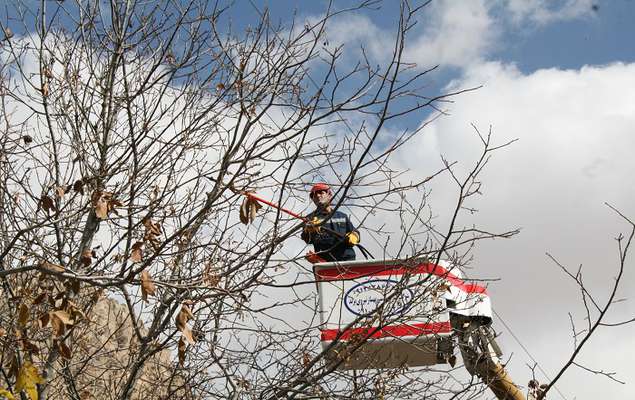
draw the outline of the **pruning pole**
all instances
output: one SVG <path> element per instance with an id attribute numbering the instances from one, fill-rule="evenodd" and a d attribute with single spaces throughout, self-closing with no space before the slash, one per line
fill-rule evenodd
<path id="1" fill-rule="evenodd" d="M 304 217 L 294 212 L 284 208 L 275 203 L 266 200 L 252 193 L 248 192 L 241 193 L 248 197 L 259 202 L 266 204 L 290 215 L 305 222 L 308 222 L 307 218 Z"/>

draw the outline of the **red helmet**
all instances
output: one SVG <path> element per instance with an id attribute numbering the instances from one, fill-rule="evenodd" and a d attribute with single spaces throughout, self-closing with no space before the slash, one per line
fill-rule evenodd
<path id="1" fill-rule="evenodd" d="M 314 194 L 319 191 L 331 191 L 331 189 L 329 185 L 325 183 L 317 183 L 313 185 L 310 191 L 310 198 L 313 198 Z"/>

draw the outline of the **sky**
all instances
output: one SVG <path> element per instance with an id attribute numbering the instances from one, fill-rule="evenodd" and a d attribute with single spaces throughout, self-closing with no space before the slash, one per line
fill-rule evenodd
<path id="1" fill-rule="evenodd" d="M 469 203 L 480 211 L 462 220 L 461 224 L 476 224 L 497 232 L 518 228 L 521 232 L 512 239 L 478 242 L 467 276 L 493 279 L 488 287 L 497 316 L 494 322 L 510 373 L 516 382 L 524 386 L 532 375 L 529 367 L 538 362 L 537 379 L 548 382 L 569 358 L 573 345 L 571 319 L 581 329 L 586 321 L 579 290 L 548 256 L 547 252 L 575 272 L 580 265 L 588 289 L 600 303 L 607 299 L 619 267 L 616 237 L 622 232 L 628 235 L 629 225 L 605 204 L 609 203 L 635 222 L 635 187 L 632 183 L 635 160 L 630 154 L 635 148 L 635 51 L 633 47 L 635 0 L 433 0 L 422 12 L 408 39 L 405 58 L 421 69 L 439 66 L 426 80 L 430 93 L 480 87 L 443 105 L 446 114 L 427 125 L 419 136 L 392 159 L 394 166 L 409 170 L 405 178 L 421 178 L 442 167 L 440 155 L 459 162 L 457 171 L 464 172 L 480 153 L 473 125 L 483 132 L 492 131 L 494 143 L 516 142 L 496 153 L 481 177 L 483 195 Z M 573 366 L 559 382 L 550 399 L 635 398 L 635 348 L 635 323 L 616 327 L 601 327 L 581 352 L 578 362 L 586 367 L 611 373 L 625 385 L 604 377 Z M 328 24 L 328 46 L 345 45 L 347 61 L 354 62 L 362 44 L 374 62 L 386 61 L 398 12 L 393 1 L 378 3 L 375 9 L 344 14 Z M 267 7 L 273 20 L 287 25 L 294 15 L 299 20 L 319 18 L 326 6 L 325 1 L 241 0 L 230 13 L 235 30 L 253 23 Z M 608 324 L 635 318 L 635 262 L 629 258 L 617 297 L 623 300 L 613 305 L 606 317 Z M 431 205 L 441 221 L 451 212 L 457 190 L 445 176 L 432 183 Z M 411 115 L 386 130 L 420 127 L 431 116 L 425 113 Z M 359 226 L 369 248 L 380 253 Z M 349 6 L 350 2 L 334 1 L 334 8 Z M 303 247 L 297 237 L 291 247 Z"/>
<path id="2" fill-rule="evenodd" d="M 631 183 L 635 162 L 630 154 L 635 145 L 635 51 L 631 38 L 635 37 L 635 2 L 627 0 L 600 1 L 474 0 L 469 1 L 434 1 L 424 10 L 409 39 L 406 58 L 421 67 L 440 66 L 429 78 L 429 89 L 447 90 L 483 86 L 478 90 L 455 97 L 453 103 L 445 105 L 446 116 L 435 120 L 399 157 L 397 164 L 409 169 L 411 177 L 423 176 L 441 166 L 439 154 L 460 162 L 459 168 L 467 168 L 478 155 L 478 143 L 471 124 L 486 133 L 491 127 L 495 143 L 518 140 L 495 155 L 482 176 L 483 194 L 472 204 L 480 211 L 462 223 L 476 223 L 494 230 L 520 229 L 520 234 L 511 239 L 482 242 L 476 247 L 468 275 L 496 279 L 489 287 L 497 317 L 494 322 L 512 377 L 523 386 L 531 376 L 530 366 L 537 362 L 536 377 L 548 382 L 568 359 L 573 347 L 571 320 L 583 330 L 585 313 L 577 287 L 546 253 L 574 271 L 580 266 L 589 290 L 600 303 L 608 298 L 619 264 L 616 236 L 629 232 L 629 225 L 604 203 L 608 203 L 635 221 L 635 189 Z M 631 398 L 635 396 L 634 340 L 635 324 L 600 328 L 576 359 L 583 367 L 610 372 L 625 385 L 572 366 L 549 396 L 553 399 Z M 329 30 L 330 45 L 343 44 L 353 54 L 361 43 L 375 60 L 384 60 L 397 14 L 392 2 L 386 2 L 376 10 L 350 14 L 332 21 Z M 252 2 L 244 2 L 242 16 L 269 6 L 271 15 L 283 22 L 294 14 L 300 18 L 315 18 L 323 9 L 325 3 L 292 1 Z M 635 305 L 630 295 L 635 289 L 635 263 L 628 259 L 616 302 L 606 317 L 606 322 L 613 323 L 635 318 Z M 432 186 L 432 206 L 442 219 L 456 193 L 450 182 L 441 179 Z M 401 123 L 414 128 L 424 122 L 428 115 L 414 115 Z"/>

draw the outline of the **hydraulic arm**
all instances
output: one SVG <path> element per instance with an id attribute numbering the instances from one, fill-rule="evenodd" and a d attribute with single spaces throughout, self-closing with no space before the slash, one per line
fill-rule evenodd
<path id="1" fill-rule="evenodd" d="M 490 324 L 482 324 L 477 320 L 458 317 L 453 317 L 453 323 L 455 329 L 459 334 L 459 344 L 465 366 L 469 373 L 480 378 L 491 390 L 499 400 L 527 400 L 519 388 L 515 385 L 506 371 L 500 362 L 501 353 L 500 349 L 496 343 Z"/>

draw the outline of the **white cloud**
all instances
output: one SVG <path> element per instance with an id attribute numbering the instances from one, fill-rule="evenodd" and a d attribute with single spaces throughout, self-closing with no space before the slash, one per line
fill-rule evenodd
<path id="1" fill-rule="evenodd" d="M 485 0 L 476 0 L 467 2 L 445 1 L 436 2 L 427 10 L 429 23 L 425 28 L 423 34 L 412 43 L 406 57 L 407 61 L 413 61 L 425 68 L 437 64 L 451 66 L 465 66 L 481 59 L 492 49 L 500 32 L 491 15 L 488 4 Z"/>
<path id="2" fill-rule="evenodd" d="M 583 263 L 586 283 L 599 301 L 605 301 L 617 270 L 617 246 L 613 238 L 629 227 L 603 204 L 608 201 L 630 217 L 635 219 L 635 187 L 631 184 L 635 161 L 631 153 L 635 146 L 635 93 L 624 88 L 635 87 L 635 64 L 618 64 L 584 67 L 579 70 L 546 69 L 525 75 L 512 66 L 492 62 L 472 66 L 453 86 L 464 87 L 485 84 L 481 90 L 459 96 L 451 109 L 451 117 L 437 120 L 409 149 L 420 148 L 418 155 L 409 154 L 404 162 L 413 169 L 413 174 L 425 175 L 440 164 L 434 153 L 438 151 L 453 159 L 464 160 L 474 158 L 478 141 L 468 124 L 474 123 L 484 132 L 492 124 L 495 142 L 501 143 L 513 138 L 520 139 L 517 143 L 495 155 L 482 178 L 484 196 L 473 205 L 481 210 L 477 215 L 463 218 L 461 223 L 474 223 L 493 230 L 522 227 L 521 235 L 509 241 L 482 242 L 478 247 L 470 276 L 502 278 L 490 286 L 495 308 L 552 377 L 570 354 L 572 339 L 567 312 L 572 311 L 580 329 L 586 324 L 578 291 L 545 255 L 548 251 L 573 269 Z M 610 355 L 617 352 L 635 358 L 635 350 L 623 340 L 635 334 L 635 325 L 618 328 L 605 328 L 582 353 L 582 360 L 590 360 L 584 366 L 618 372 L 618 379 L 630 379 L 631 364 Z M 628 398 L 635 382 L 619 385 L 575 368 L 567 374 L 559 388 L 569 399 Z M 501 339 L 506 355 L 514 353 L 510 368 L 517 382 L 524 385 L 531 375 L 525 364 L 532 363 L 507 331 Z M 454 190 L 452 186 L 439 184 L 432 198 L 436 212 L 446 208 Z M 609 318 L 611 322 L 635 317 L 635 301 L 631 299 L 616 306 Z M 635 290 L 635 270 L 627 269 L 618 297 L 626 297 Z M 497 330 L 504 330 L 500 321 L 495 323 Z M 590 382 L 581 392 L 580 382 Z M 606 342 L 616 343 L 608 350 Z"/>
<path id="3" fill-rule="evenodd" d="M 345 18 L 336 18 L 328 22 L 326 31 L 327 37 L 327 47 L 332 49 L 342 45 L 346 46 L 345 54 L 348 56 L 356 54 L 354 46 L 358 47 L 363 46 L 368 55 L 374 60 L 381 60 L 390 56 L 390 51 L 394 46 L 393 34 L 384 31 L 373 23 L 371 19 L 364 15 L 349 15 Z"/>

